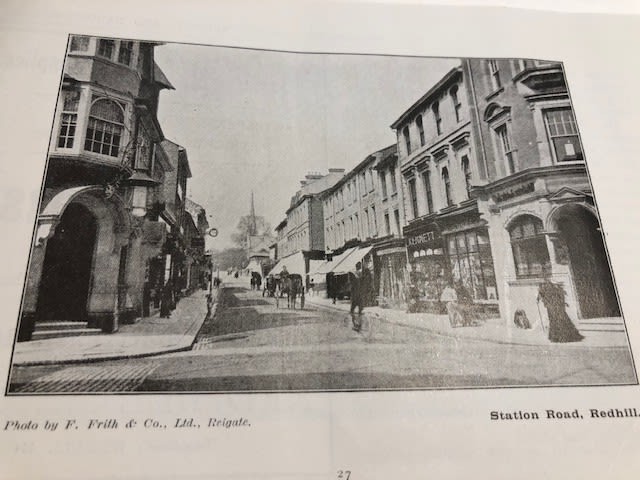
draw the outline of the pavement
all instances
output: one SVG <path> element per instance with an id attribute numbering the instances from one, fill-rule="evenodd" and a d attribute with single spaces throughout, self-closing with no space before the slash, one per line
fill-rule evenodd
<path id="1" fill-rule="evenodd" d="M 13 366 L 20 366 L 57 364 L 112 360 L 142 357 L 187 350 L 191 349 L 207 316 L 207 291 L 198 290 L 188 296 L 181 298 L 170 318 L 160 318 L 158 313 L 149 317 L 144 317 L 134 324 L 122 325 L 116 333 L 85 336 L 74 336 L 46 339 L 16 343 L 13 358 Z M 211 314 L 213 316 L 217 307 L 218 289 L 213 289 L 214 301 Z"/>
<path id="2" fill-rule="evenodd" d="M 451 337 L 486 341 L 500 344 L 557 346 L 570 347 L 629 347 L 626 332 L 583 332 L 585 337 L 581 342 L 561 343 L 554 343 L 549 341 L 547 334 L 541 328 L 523 329 L 507 326 L 501 318 L 492 318 L 477 326 L 459 327 L 451 327 L 448 315 L 425 313 L 410 313 L 400 310 L 377 307 L 367 307 L 363 310 L 365 315 L 395 324 L 412 327 Z M 350 312 L 350 301 L 339 300 L 334 304 L 331 299 L 318 296 L 305 296 L 306 304 L 342 312 Z"/>

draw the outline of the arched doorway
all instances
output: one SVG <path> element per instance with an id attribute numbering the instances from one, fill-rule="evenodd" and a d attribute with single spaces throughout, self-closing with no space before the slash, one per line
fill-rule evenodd
<path id="1" fill-rule="evenodd" d="M 561 207 L 554 215 L 554 219 L 557 230 L 567 247 L 572 278 L 576 293 L 581 317 L 585 319 L 605 317 L 620 316 L 620 311 L 598 219 L 594 213 L 580 205 L 574 204 Z"/>
<path id="2" fill-rule="evenodd" d="M 66 208 L 57 226 L 54 234 L 47 242 L 38 298 L 37 319 L 44 321 L 74 321 L 83 322 L 87 321 L 87 306 L 97 231 L 97 221 L 86 207 L 78 203 L 71 203 Z"/>

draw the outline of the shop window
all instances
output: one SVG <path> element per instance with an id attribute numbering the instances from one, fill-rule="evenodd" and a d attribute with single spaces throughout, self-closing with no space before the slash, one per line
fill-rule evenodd
<path id="1" fill-rule="evenodd" d="M 115 49 L 115 41 L 110 39 L 99 39 L 98 44 L 97 55 L 112 60 Z"/>
<path id="2" fill-rule="evenodd" d="M 85 36 L 75 36 L 75 35 L 71 37 L 70 48 L 69 47 L 70 52 L 87 52 L 89 47 L 89 37 Z"/>
<path id="3" fill-rule="evenodd" d="M 416 124 L 418 128 L 420 140 L 420 145 L 423 146 L 425 145 L 425 138 L 423 122 L 422 117 L 420 114 L 416 119 Z"/>
<path id="4" fill-rule="evenodd" d="M 550 142 L 554 151 L 557 162 L 583 160 L 583 154 L 574 117 L 571 108 L 567 107 L 550 110 L 544 112 L 545 121 Z"/>
<path id="5" fill-rule="evenodd" d="M 402 133 L 404 138 L 406 149 L 406 150 L 408 156 L 411 152 L 411 143 L 409 129 L 406 125 L 402 131 Z"/>
<path id="6" fill-rule="evenodd" d="M 422 173 L 422 177 L 426 195 L 427 205 L 427 213 L 432 213 L 434 210 L 433 205 L 432 190 L 430 174 L 430 170 L 426 170 L 426 171 Z"/>
<path id="7" fill-rule="evenodd" d="M 453 204 L 451 193 L 451 186 L 449 174 L 448 170 L 445 166 L 442 171 L 442 178 L 444 187 L 445 199 L 447 206 L 449 206 Z"/>
<path id="8" fill-rule="evenodd" d="M 85 150 L 92 152 L 115 157 L 119 156 L 119 150 L 124 128 L 124 114 L 121 106 L 112 100 L 106 99 L 97 99 L 91 107 L 90 114 L 88 121 L 87 133 L 85 143 Z"/>
<path id="9" fill-rule="evenodd" d="M 490 59 L 486 62 L 488 63 L 488 68 L 492 87 L 493 91 L 500 89 L 502 85 L 498 63 L 496 59 Z"/>
<path id="10" fill-rule="evenodd" d="M 76 131 L 77 121 L 77 114 L 80 95 L 80 91 L 62 91 L 63 101 L 63 106 L 60 121 L 60 125 L 57 144 L 58 148 L 73 148 Z"/>
<path id="11" fill-rule="evenodd" d="M 488 236 L 485 230 L 478 231 L 462 232 L 447 237 L 447 252 L 451 267 L 452 276 L 458 287 L 463 287 L 474 300 L 497 300 L 497 292 L 493 261 Z"/>
<path id="12" fill-rule="evenodd" d="M 452 102 L 454 110 L 455 117 L 456 123 L 459 123 L 461 119 L 461 111 L 462 105 L 458 97 L 458 86 L 456 85 L 450 89 L 450 95 Z"/>
<path id="13" fill-rule="evenodd" d="M 536 217 L 529 215 L 524 215 L 515 220 L 509 228 L 509 233 L 513 252 L 517 278 L 538 277 L 550 273 L 551 269 L 550 259 L 543 229 L 542 221 Z"/>

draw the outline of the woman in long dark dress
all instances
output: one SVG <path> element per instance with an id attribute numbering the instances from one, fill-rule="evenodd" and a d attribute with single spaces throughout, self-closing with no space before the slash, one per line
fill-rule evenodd
<path id="1" fill-rule="evenodd" d="M 550 341 L 556 343 L 581 341 L 584 338 L 575 327 L 568 315 L 565 308 L 566 304 L 565 300 L 566 294 L 562 285 L 547 280 L 539 286 L 538 301 L 542 300 L 548 312 L 549 324 L 549 331 L 548 336 Z"/>
<path id="2" fill-rule="evenodd" d="M 173 305 L 173 286 L 170 280 L 166 282 L 166 283 L 162 289 L 161 295 L 160 312 L 160 318 L 170 318 Z"/>

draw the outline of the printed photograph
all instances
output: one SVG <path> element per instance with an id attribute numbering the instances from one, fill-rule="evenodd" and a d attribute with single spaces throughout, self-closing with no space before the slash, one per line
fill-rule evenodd
<path id="1" fill-rule="evenodd" d="M 25 260 L 25 281 L 5 395 L 367 391 L 479 388 L 638 385 L 635 367 L 587 166 L 605 159 L 592 158 L 584 150 L 562 61 L 513 58 L 447 58 L 280 51 L 71 35 L 61 57 L 60 86 L 51 131 L 29 258 Z"/>

